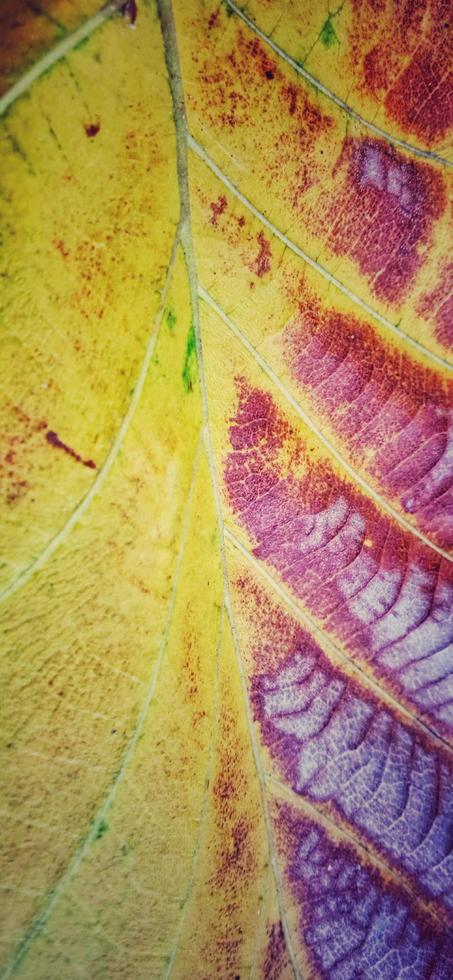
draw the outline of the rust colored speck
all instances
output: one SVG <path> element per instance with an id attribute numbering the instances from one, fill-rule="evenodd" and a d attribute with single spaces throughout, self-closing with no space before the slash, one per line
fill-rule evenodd
<path id="1" fill-rule="evenodd" d="M 86 134 L 89 138 L 93 138 L 97 135 L 100 130 L 100 123 L 93 123 L 91 124 L 86 124 L 84 126 Z"/>
<path id="2" fill-rule="evenodd" d="M 48 443 L 55 448 L 62 450 L 78 462 L 88 468 L 93 469 L 97 469 L 95 462 L 91 459 L 85 460 L 74 450 L 62 441 L 58 436 L 56 432 L 52 430 L 47 430 L 45 438 Z"/>
<path id="3" fill-rule="evenodd" d="M 211 202 L 210 206 L 212 213 L 210 221 L 212 225 L 216 225 L 218 217 L 222 215 L 226 209 L 227 205 L 226 197 L 223 195 L 219 197 L 218 201 Z"/>
<path id="4" fill-rule="evenodd" d="M 293 84 L 289 84 L 282 87 L 282 98 L 287 99 L 289 108 L 290 115 L 294 115 L 296 111 L 297 107 L 298 95 L 298 91 L 297 87 Z"/>
<path id="5" fill-rule="evenodd" d="M 69 255 L 69 251 L 65 245 L 64 241 L 60 239 L 58 240 L 54 240 L 54 244 L 55 248 L 59 251 L 63 258 L 66 259 Z"/>
<path id="6" fill-rule="evenodd" d="M 261 230 L 257 236 L 259 250 L 252 267 L 257 276 L 261 278 L 266 273 L 271 269 L 271 246 L 265 237 L 263 232 Z"/>

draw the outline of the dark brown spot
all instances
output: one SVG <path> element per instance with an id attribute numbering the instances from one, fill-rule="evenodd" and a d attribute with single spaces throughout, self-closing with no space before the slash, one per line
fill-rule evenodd
<path id="1" fill-rule="evenodd" d="M 46 441 L 55 448 L 63 450 L 66 453 L 71 457 L 86 467 L 92 469 L 96 469 L 96 464 L 92 459 L 84 460 L 79 454 L 66 444 L 58 437 L 57 433 L 49 429 L 46 433 Z"/>
<path id="2" fill-rule="evenodd" d="M 86 135 L 90 138 L 94 138 L 98 133 L 100 129 L 100 123 L 93 123 L 89 124 L 85 124 L 84 128 L 85 128 Z"/>

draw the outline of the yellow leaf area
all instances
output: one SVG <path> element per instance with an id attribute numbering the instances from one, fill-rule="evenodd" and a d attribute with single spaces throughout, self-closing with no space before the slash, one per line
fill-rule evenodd
<path id="1" fill-rule="evenodd" d="M 421 131 L 424 116 L 396 115 L 398 79 L 405 70 L 422 75 L 430 96 L 442 67 L 434 44 L 431 68 L 413 58 L 412 33 L 422 22 L 424 45 L 439 10 L 406 16 L 407 51 L 402 45 L 394 9 L 384 3 L 371 28 L 369 5 L 348 0 L 336 9 L 281 0 L 247 4 L 153 0 L 104 6 L 80 3 L 0 4 L 5 41 L 0 68 L 2 262 L 0 359 L 2 383 L 0 616 L 2 887 L 0 977 L 30 979 L 303 980 L 449 980 L 453 968 L 448 816 L 451 805 L 451 611 L 453 604 L 451 500 L 451 419 L 447 161 L 445 130 Z M 371 61 L 383 82 L 369 84 Z"/>
<path id="2" fill-rule="evenodd" d="M 7 590 L 34 563 L 103 474 L 120 445 L 124 423 L 154 339 L 160 292 L 167 273 L 178 210 L 173 174 L 167 163 L 174 158 L 174 137 L 159 37 L 127 30 L 122 21 L 109 24 L 48 74 L 4 118 L 2 129 L 2 213 L 4 270 L 1 369 L 8 381 L 1 393 L 4 451 L 1 465 L 3 510 L 1 584 Z M 156 106 L 152 118 L 147 105 L 156 92 Z M 107 76 L 113 80 L 106 91 L 102 82 Z M 140 72 L 140 87 L 134 80 Z"/>

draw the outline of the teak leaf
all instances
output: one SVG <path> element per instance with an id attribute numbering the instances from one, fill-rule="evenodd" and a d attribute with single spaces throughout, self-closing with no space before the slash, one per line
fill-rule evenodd
<path id="1" fill-rule="evenodd" d="M 2 552 L 0 561 L 2 793 L 2 977 L 35 980 L 149 978 L 250 980 L 448 980 L 452 975 L 452 546 L 453 418 L 451 405 L 452 267 L 448 251 L 452 92 L 446 3 L 345 0 L 334 9 L 300 0 L 131 0 L 100 6 L 93 0 L 1 3 L 0 103 L 2 248 Z"/>

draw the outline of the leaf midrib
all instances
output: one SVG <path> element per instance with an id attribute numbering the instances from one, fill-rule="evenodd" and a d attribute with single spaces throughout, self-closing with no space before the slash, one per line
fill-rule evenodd
<path id="1" fill-rule="evenodd" d="M 253 723 L 231 599 L 225 548 L 223 515 L 214 454 L 211 442 L 209 412 L 204 370 L 204 363 L 199 311 L 199 285 L 192 233 L 188 165 L 188 150 L 190 143 L 174 18 L 171 0 L 157 0 L 160 17 L 170 89 L 172 95 L 177 148 L 177 169 L 180 200 L 181 243 L 185 258 L 189 285 L 192 319 L 195 333 L 201 392 L 204 442 L 207 455 L 219 530 L 221 563 L 224 589 L 224 603 L 230 624 L 237 665 L 242 691 L 249 738 L 261 795 L 263 818 L 268 842 L 269 856 L 274 878 L 280 917 L 284 932 L 292 970 L 295 980 L 302 980 L 294 951 L 283 898 L 283 890 L 276 855 L 266 793 L 265 779 Z"/>
<path id="2" fill-rule="evenodd" d="M 427 358 L 433 360 L 445 369 L 453 370 L 453 365 L 426 348 L 376 311 L 357 296 L 293 242 L 256 208 L 209 156 L 206 151 L 190 134 L 184 110 L 184 141 L 252 214 L 290 249 L 359 306 L 406 342 L 415 347 Z M 88 492 L 76 506 L 69 519 L 43 550 L 0 594 L 0 603 L 8 598 L 31 578 L 33 574 L 41 568 L 65 539 L 99 491 L 115 459 L 138 403 L 156 338 L 152 338 L 139 373 L 131 402 L 107 458 Z M 121 0 L 113 0 L 109 4 L 55 46 L 47 55 L 40 59 L 0 100 L 0 115 L 38 78 L 47 70 L 116 13 L 121 8 Z M 381 499 L 329 443 L 328 448 L 369 494 L 401 524 L 449 561 L 451 556 L 411 524 L 390 505 Z M 168 288 L 169 277 L 167 277 L 156 321 L 160 321 Z M 181 210 L 179 231 L 187 222 L 188 214 Z M 328 442 L 306 417 L 306 421 L 327 446 Z M 170 261 L 170 267 L 174 262 L 177 245 L 175 240 Z M 243 13 L 231 3 L 240 17 Z M 291 402 L 291 396 L 285 391 L 286 396 Z M 296 409 L 300 415 L 301 410 L 299 405 Z M 184 165 L 187 173 L 187 159 Z"/>
<path id="3" fill-rule="evenodd" d="M 186 123 L 187 144 L 249 211 L 291 250 L 368 314 L 403 339 L 426 357 L 441 366 L 444 370 L 453 371 L 453 364 L 427 348 L 381 314 L 338 279 L 276 227 L 235 185 L 191 134 Z M 0 117 L 42 75 L 121 9 L 123 0 L 111 0 L 108 4 L 73 32 L 66 36 L 32 66 L 0 99 Z M 336 96 L 266 35 L 258 27 L 232 0 L 224 0 L 230 9 L 258 36 L 298 73 L 340 106 L 344 111 L 387 140 L 401 146 L 410 152 L 424 156 L 428 156 L 447 167 L 453 167 L 452 163 L 397 139 L 362 117 Z"/>

